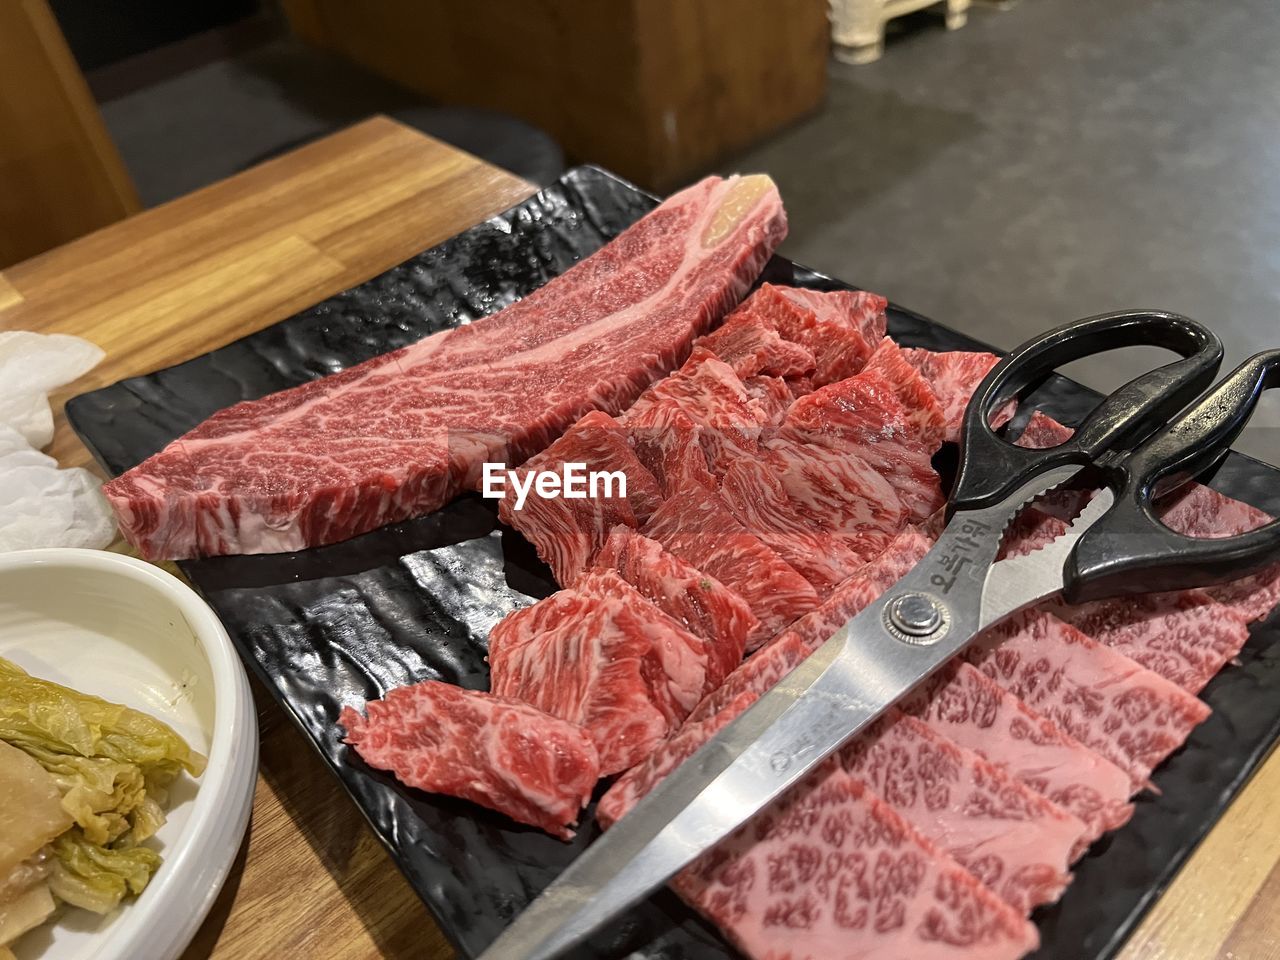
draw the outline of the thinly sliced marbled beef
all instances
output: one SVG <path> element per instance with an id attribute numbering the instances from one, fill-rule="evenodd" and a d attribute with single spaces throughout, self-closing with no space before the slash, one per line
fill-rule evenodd
<path id="1" fill-rule="evenodd" d="M 892 708 L 840 752 L 841 763 L 849 773 L 866 784 L 918 830 L 1023 914 L 1038 906 L 1056 901 L 1070 881 L 1068 867 L 1088 828 L 1080 820 L 971 751 L 962 748 L 921 719 Z"/>
<path id="2" fill-rule="evenodd" d="M 1074 815 L 1089 828 L 1075 854 L 1102 835 L 1123 825 L 1133 814 L 1131 778 L 1127 772 L 1070 736 L 969 663 L 953 661 L 906 697 L 899 705 L 904 711 L 917 716 L 961 746 L 969 748 Z"/>
<path id="3" fill-rule="evenodd" d="M 383 699 L 366 703 L 367 718 L 349 706 L 343 709 L 339 721 L 346 731 L 346 740 L 370 766 L 389 771 L 408 786 L 470 800 L 568 840 L 581 809 L 589 801 L 600 772 L 597 752 L 590 738 L 578 726 L 549 715 L 521 701 L 468 690 L 434 680 L 389 690 Z"/>
<path id="4" fill-rule="evenodd" d="M 593 408 L 618 414 L 650 384 L 683 361 L 693 342 L 739 301 L 785 234 L 785 216 L 775 187 L 766 176 L 705 180 L 673 196 L 593 255 L 494 316 L 457 327 L 310 383 L 224 409 L 105 487 L 125 536 L 148 559 L 286 551 L 335 542 L 392 522 L 430 513 L 479 482 L 483 462 L 521 463 Z"/>
<path id="5" fill-rule="evenodd" d="M 682 872 L 671 883 L 680 895 L 716 925 L 747 957 L 762 960 L 1017 960 L 1039 943 L 1035 928 L 908 824 L 896 811 L 837 765 L 828 763 L 791 793 Z"/>
<path id="6" fill-rule="evenodd" d="M 1048 612 L 1025 611 L 988 630 L 964 651 L 964 656 L 987 675 L 1058 726 L 1130 773 L 1135 788 L 1142 788 L 1157 765 L 1184 743 L 1193 728 L 1209 716 L 1209 707 L 1182 688 L 1113 649 L 1097 642 Z"/>
<path id="7" fill-rule="evenodd" d="M 1248 623 L 1242 615 L 1200 590 L 1187 590 L 1169 594 L 1144 594 L 1080 605 L 1056 607 L 1054 611 L 1091 638 L 1110 647 L 1194 694 L 1235 658 L 1248 639 Z"/>
<path id="8" fill-rule="evenodd" d="M 515 471 L 519 483 L 530 483 L 526 497 L 517 510 L 518 495 L 511 480 L 499 505 L 499 519 L 520 532 L 536 549 L 539 556 L 550 567 L 558 584 L 569 585 L 589 564 L 615 524 L 640 527 L 658 507 L 663 499 L 657 480 L 637 458 L 622 427 L 609 415 L 596 410 L 579 420 L 562 436 Z M 620 475 L 625 483 L 625 497 L 621 482 L 611 478 L 609 488 L 600 483 L 595 491 L 586 489 L 587 496 L 578 498 L 564 496 L 562 491 L 542 498 L 529 478 L 538 471 L 561 473 L 567 463 L 584 464 L 584 473 L 603 472 Z"/>

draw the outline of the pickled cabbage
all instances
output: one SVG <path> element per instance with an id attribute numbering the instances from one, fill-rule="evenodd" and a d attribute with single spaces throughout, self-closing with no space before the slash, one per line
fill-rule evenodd
<path id="1" fill-rule="evenodd" d="M 114 908 L 125 895 L 140 893 L 161 861 L 157 853 L 140 845 L 164 823 L 163 806 L 169 784 L 184 770 L 196 776 L 203 772 L 206 760 L 166 724 L 141 712 L 31 676 L 11 662 L 0 657 L 0 739 L 25 753 L 49 774 L 61 795 L 61 807 L 75 823 L 52 842 L 53 868 L 48 884 L 56 898 L 102 914 Z"/>

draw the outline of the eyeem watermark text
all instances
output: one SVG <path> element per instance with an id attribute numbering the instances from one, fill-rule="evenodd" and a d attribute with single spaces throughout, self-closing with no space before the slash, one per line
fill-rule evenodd
<path id="1" fill-rule="evenodd" d="M 586 463 L 574 462 L 561 463 L 559 470 L 543 470 L 521 471 L 507 469 L 504 463 L 485 462 L 483 467 L 481 492 L 485 498 L 503 499 L 509 490 L 514 491 L 513 509 L 518 511 L 522 509 L 531 491 L 542 499 L 626 498 L 626 474 L 621 471 L 588 471 Z"/>

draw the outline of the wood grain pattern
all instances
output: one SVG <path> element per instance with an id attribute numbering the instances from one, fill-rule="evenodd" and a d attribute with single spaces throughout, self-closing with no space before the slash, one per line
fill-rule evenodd
<path id="1" fill-rule="evenodd" d="M 0 273 L 0 328 L 76 333 L 97 341 L 109 354 L 101 366 L 56 399 L 93 387 L 180 361 L 255 330 L 376 273 L 525 197 L 530 185 L 391 121 L 375 119 Z M 443 960 L 453 955 L 419 900 L 390 861 L 336 781 L 266 694 L 257 689 L 263 752 L 250 832 L 233 874 L 184 960 L 262 960 L 293 956 L 330 960 L 378 956 Z M 1121 960 L 1275 960 L 1280 957 L 1280 820 L 1274 799 L 1280 792 L 1280 755 L 1272 757 L 1205 841 L 1120 954 Z M 89 464 L 89 456 L 59 415 L 54 450 L 65 466 Z"/>
<path id="2" fill-rule="evenodd" d="M 0 4 L 0 267 L 67 241 L 140 210 L 138 196 L 102 120 L 87 85 L 45 0 L 6 0 Z M 0 289 L 0 307 L 5 301 Z"/>

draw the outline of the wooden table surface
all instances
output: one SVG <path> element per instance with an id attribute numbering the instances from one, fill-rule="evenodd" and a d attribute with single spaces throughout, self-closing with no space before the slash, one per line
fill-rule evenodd
<path id="1" fill-rule="evenodd" d="M 58 410 L 68 396 L 197 356 L 355 284 L 527 197 L 530 184 L 385 118 L 375 118 L 0 273 L 0 328 L 77 334 L 97 342 L 108 354 L 100 366 L 54 398 Z M 187 953 L 187 959 L 415 957 L 442 960 L 454 955 L 425 909 L 308 744 L 261 689 L 256 690 L 262 732 L 261 763 L 250 831 L 228 883 Z M 1162 897 L 1119 957 L 1130 960 L 1280 960 L 1280 819 L 1274 799 L 1280 795 L 1279 754 L 1265 765 Z M 89 455 L 59 415 L 52 453 L 64 465 L 91 465 Z"/>

